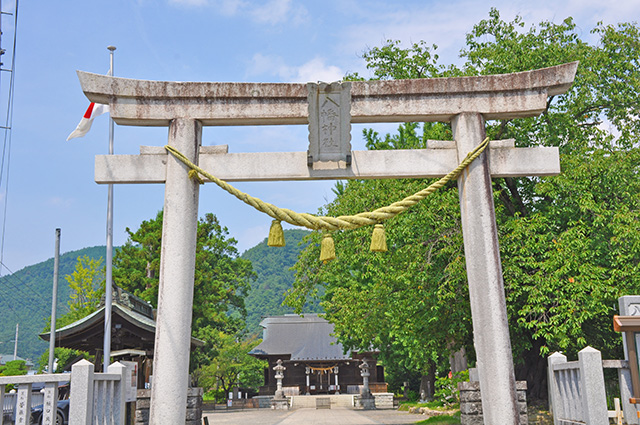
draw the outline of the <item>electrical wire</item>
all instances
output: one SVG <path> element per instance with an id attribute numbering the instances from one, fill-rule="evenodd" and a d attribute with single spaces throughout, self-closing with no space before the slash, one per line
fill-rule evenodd
<path id="1" fill-rule="evenodd" d="M 4 130 L 4 139 L 2 157 L 0 165 L 0 187 L 2 184 L 2 178 L 5 173 L 5 156 L 6 158 L 6 174 L 3 218 L 2 227 L 2 233 L 0 241 L 0 263 L 2 263 L 4 258 L 4 249 L 6 229 L 8 199 L 9 187 L 9 179 L 11 142 L 13 114 L 15 79 L 15 70 L 16 56 L 17 38 L 18 20 L 19 0 L 15 0 L 15 4 L 13 42 L 13 46 L 10 73 L 9 93 L 8 93 L 6 114 Z M 2 276 L 2 270 L 0 267 L 0 276 Z"/>

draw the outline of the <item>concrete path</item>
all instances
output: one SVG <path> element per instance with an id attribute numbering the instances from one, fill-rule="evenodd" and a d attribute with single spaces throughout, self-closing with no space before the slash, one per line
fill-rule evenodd
<path id="1" fill-rule="evenodd" d="M 302 408 L 286 411 L 279 411 L 268 409 L 252 409 L 241 411 L 225 411 L 203 412 L 203 418 L 207 417 L 210 425 L 322 425 L 367 425 L 376 424 L 395 425 L 412 424 L 425 418 L 421 416 L 393 410 L 385 410 L 363 411 L 336 407 L 331 409 Z"/>

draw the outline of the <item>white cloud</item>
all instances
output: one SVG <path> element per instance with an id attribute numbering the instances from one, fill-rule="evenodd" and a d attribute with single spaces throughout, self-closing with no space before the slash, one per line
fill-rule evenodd
<path id="1" fill-rule="evenodd" d="M 307 20 L 308 13 L 305 7 L 299 4 L 294 3 L 290 0 L 270 0 L 261 6 L 255 7 L 251 12 L 252 19 L 260 23 L 268 23 L 273 25 L 277 24 L 281 24 L 285 22 L 289 22 L 295 25 L 298 25 Z"/>
<path id="2" fill-rule="evenodd" d="M 249 76 L 264 75 L 277 76 L 281 81 L 292 82 L 303 82 L 320 81 L 331 82 L 340 80 L 344 77 L 345 72 L 336 66 L 326 64 L 325 59 L 320 57 L 316 57 L 299 66 L 293 66 L 287 65 L 282 57 L 276 56 L 269 56 L 258 53 L 253 56 L 248 74 Z"/>
<path id="3" fill-rule="evenodd" d="M 326 64 L 324 59 L 316 57 L 296 69 L 296 74 L 293 78 L 293 81 L 303 82 L 316 81 L 320 81 L 331 82 L 343 79 L 345 73 L 336 66 Z"/>
<path id="4" fill-rule="evenodd" d="M 234 16 L 247 17 L 251 20 L 260 24 L 279 25 L 286 23 L 296 26 L 306 22 L 308 18 L 308 12 L 305 7 L 290 0 L 269 0 L 261 4 L 256 4 L 256 2 L 251 0 L 168 0 L 170 4 L 187 7 L 200 7 L 207 6 L 217 11 L 220 15 L 229 17 Z"/>
<path id="5" fill-rule="evenodd" d="M 568 0 L 564 2 L 540 0 L 533 8 L 529 0 L 497 0 L 491 3 L 466 0 L 458 1 L 433 1 L 426 5 L 422 2 L 409 3 L 400 7 L 393 2 L 361 1 L 346 1 L 347 12 L 354 18 L 343 29 L 341 49 L 344 55 L 360 54 L 368 48 L 382 45 L 388 39 L 401 40 L 406 48 L 410 43 L 424 40 L 428 45 L 435 44 L 439 47 L 436 52 L 440 57 L 440 64 L 457 63 L 459 51 L 465 44 L 465 36 L 480 20 L 488 18 L 488 14 L 492 6 L 498 9 L 503 20 L 510 21 L 517 15 L 522 16 L 527 26 L 533 25 L 545 20 L 560 24 L 568 16 L 573 17 L 580 36 L 590 43 L 595 41 L 589 33 L 599 20 L 607 24 L 630 20 L 640 15 L 640 3 L 636 0 L 626 0 L 604 3 L 597 0 Z"/>
<path id="6" fill-rule="evenodd" d="M 220 12 L 223 16 L 233 16 L 240 12 L 243 8 L 247 6 L 247 2 L 240 0 L 221 0 L 218 5 Z"/>

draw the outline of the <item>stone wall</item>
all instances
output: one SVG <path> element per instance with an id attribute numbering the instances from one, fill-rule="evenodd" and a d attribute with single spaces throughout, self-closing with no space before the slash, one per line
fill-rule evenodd
<path id="1" fill-rule="evenodd" d="M 375 399 L 375 405 L 376 409 L 394 409 L 394 404 L 393 393 L 374 393 L 373 395 Z"/>
<path id="2" fill-rule="evenodd" d="M 479 382 L 461 382 L 457 385 L 460 392 L 460 399 L 461 425 L 484 425 L 483 419 L 481 398 Z M 526 394 L 527 386 L 526 381 L 516 381 L 517 401 L 520 417 L 520 425 L 528 425 L 527 407 L 526 400 Z"/>
<path id="3" fill-rule="evenodd" d="M 185 421 L 185 425 L 198 425 L 202 424 L 202 410 L 203 388 L 188 388 L 187 401 L 187 409 Z M 137 392 L 137 396 L 135 418 L 135 425 L 149 425 L 149 415 L 151 390 L 143 389 L 139 389 Z"/>

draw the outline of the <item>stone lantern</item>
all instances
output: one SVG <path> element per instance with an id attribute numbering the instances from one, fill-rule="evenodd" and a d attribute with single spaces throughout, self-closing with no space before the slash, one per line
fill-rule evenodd
<path id="1" fill-rule="evenodd" d="M 282 389 L 282 381 L 284 377 L 284 371 L 287 368 L 282 365 L 282 360 L 278 358 L 277 365 L 272 369 L 276 372 L 275 377 L 277 381 L 277 388 L 275 394 L 275 399 L 284 399 L 284 393 Z"/>
<path id="2" fill-rule="evenodd" d="M 370 396 L 369 383 L 369 378 L 370 374 L 369 369 L 369 365 L 366 359 L 363 359 L 361 363 L 358 367 L 359 367 L 361 371 L 360 373 L 363 380 L 363 384 L 360 392 L 361 396 Z"/>
<path id="3" fill-rule="evenodd" d="M 366 358 L 363 358 L 362 363 L 358 366 L 361 371 L 360 373 L 363 379 L 363 383 L 357 404 L 362 408 L 366 410 L 375 409 L 375 399 L 371 393 L 369 387 L 369 379 L 370 375 L 369 368 L 370 368 Z"/>
<path id="4" fill-rule="evenodd" d="M 284 377 L 284 371 L 287 368 L 282 365 L 282 360 L 278 358 L 277 365 L 272 369 L 276 372 L 275 377 L 277 381 L 277 388 L 275 394 L 274 399 L 271 400 L 271 409 L 284 410 L 289 409 L 289 405 L 288 400 L 285 396 L 282 387 L 282 381 Z"/>

